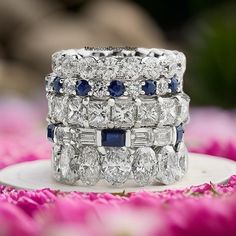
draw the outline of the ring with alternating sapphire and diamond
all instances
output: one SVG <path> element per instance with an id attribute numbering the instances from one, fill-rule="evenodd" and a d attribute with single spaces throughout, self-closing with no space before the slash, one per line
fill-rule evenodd
<path id="1" fill-rule="evenodd" d="M 46 89 L 49 107 L 48 118 L 48 137 L 53 143 L 52 166 L 54 179 L 69 184 L 82 183 L 86 185 L 94 185 L 100 180 L 104 179 L 113 185 L 124 184 L 127 180 L 132 179 L 140 186 L 159 183 L 164 184 L 171 184 L 182 178 L 187 171 L 188 153 L 183 140 L 184 128 L 189 119 L 189 106 L 190 98 L 183 91 L 183 76 L 185 69 L 185 56 L 180 52 L 161 49 L 125 48 L 110 48 L 89 48 L 65 50 L 54 53 L 52 57 L 53 72 L 46 77 Z"/>

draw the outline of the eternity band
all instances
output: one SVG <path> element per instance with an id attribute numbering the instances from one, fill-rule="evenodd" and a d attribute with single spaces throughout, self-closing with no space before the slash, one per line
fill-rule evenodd
<path id="1" fill-rule="evenodd" d="M 87 47 L 82 49 L 72 49 L 59 51 L 52 55 L 52 73 L 45 77 L 48 103 L 48 139 L 53 142 L 52 163 L 53 176 L 56 180 L 68 184 L 77 184 L 94 185 L 100 180 L 104 180 L 113 185 L 120 185 L 133 179 L 137 185 L 162 184 L 170 184 L 181 179 L 187 171 L 188 155 L 187 149 L 184 143 L 184 129 L 189 120 L 189 106 L 190 98 L 183 91 L 183 75 L 185 70 L 186 62 L 184 54 L 180 52 L 162 49 L 128 48 L 91 48 Z"/>

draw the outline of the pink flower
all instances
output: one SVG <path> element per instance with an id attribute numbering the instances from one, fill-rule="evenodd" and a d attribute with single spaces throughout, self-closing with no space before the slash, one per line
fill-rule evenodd
<path id="1" fill-rule="evenodd" d="M 1 202 L 0 207 L 0 235 L 3 236 L 34 236 L 38 235 L 38 231 L 39 229 L 37 224 L 34 220 L 29 217 L 22 211 L 17 207 L 8 203 L 4 202 Z"/>

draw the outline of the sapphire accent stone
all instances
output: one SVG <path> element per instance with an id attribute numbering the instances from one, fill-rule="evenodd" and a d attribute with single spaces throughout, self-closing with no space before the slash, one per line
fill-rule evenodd
<path id="1" fill-rule="evenodd" d="M 91 86 L 89 84 L 87 80 L 82 80 L 84 79 L 77 81 L 76 84 L 75 91 L 76 89 L 76 94 L 79 96 L 84 96 L 88 95 L 88 94 L 91 90 Z"/>
<path id="2" fill-rule="evenodd" d="M 178 92 L 179 82 L 176 77 L 175 75 L 171 80 L 171 82 L 169 84 L 169 90 L 170 88 L 172 93 L 177 93 Z"/>
<path id="3" fill-rule="evenodd" d="M 152 80 L 146 80 L 144 86 L 143 84 L 142 89 L 145 93 L 145 95 L 151 96 L 156 94 L 156 81 Z"/>
<path id="4" fill-rule="evenodd" d="M 53 88 L 54 92 L 59 93 L 60 93 L 62 88 L 63 88 L 63 84 L 60 77 L 55 77 L 54 81 L 53 82 Z"/>
<path id="5" fill-rule="evenodd" d="M 102 135 L 101 133 L 102 139 L 102 146 L 118 147 L 122 147 L 125 146 L 125 138 L 126 134 L 125 130 L 115 129 L 104 129 L 106 130 L 102 130 Z"/>
<path id="6" fill-rule="evenodd" d="M 53 142 L 54 141 L 54 137 L 55 125 L 53 124 L 49 124 L 47 128 L 47 136 L 48 140 Z"/>
<path id="7" fill-rule="evenodd" d="M 125 90 L 125 86 L 123 82 L 117 80 L 113 80 L 108 87 L 108 90 L 111 96 L 114 97 L 118 97 L 124 94 Z"/>
<path id="8" fill-rule="evenodd" d="M 183 138 L 184 130 L 182 125 L 180 125 L 176 127 L 176 134 L 177 138 L 176 139 L 176 144 L 180 144 L 178 143 L 182 142 Z"/>

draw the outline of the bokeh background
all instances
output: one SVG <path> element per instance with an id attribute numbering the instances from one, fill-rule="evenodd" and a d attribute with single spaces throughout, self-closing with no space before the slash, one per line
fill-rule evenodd
<path id="1" fill-rule="evenodd" d="M 0 163 L 4 166 L 17 161 L 50 157 L 50 149 L 46 139 L 44 129 L 46 125 L 45 119 L 47 111 L 47 107 L 44 89 L 44 76 L 50 72 L 51 54 L 58 50 L 68 48 L 77 48 L 87 46 L 121 46 L 160 47 L 182 50 L 187 55 L 187 70 L 185 76 L 185 90 L 191 97 L 191 121 L 186 132 L 186 140 L 191 151 L 202 152 L 227 157 L 236 160 L 236 114 L 235 110 L 236 102 L 236 65 L 235 61 L 236 51 L 236 3 L 232 0 L 180 0 L 176 1 L 168 0 L 162 1 L 140 0 L 41 0 L 0 0 L 0 7 L 0 148 Z"/>

